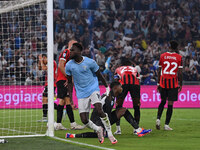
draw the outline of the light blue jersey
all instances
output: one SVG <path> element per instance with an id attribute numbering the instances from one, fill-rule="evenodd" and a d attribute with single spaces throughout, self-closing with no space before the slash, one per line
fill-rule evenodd
<path id="1" fill-rule="evenodd" d="M 87 57 L 83 57 L 83 61 L 79 63 L 78 63 L 73 60 L 71 60 L 66 63 L 65 70 L 66 74 L 73 77 L 74 85 L 76 90 L 76 94 L 78 99 L 89 97 L 94 91 L 100 91 L 98 79 L 95 73 L 96 72 L 98 71 L 99 67 L 95 61 L 96 60 L 91 59 Z"/>

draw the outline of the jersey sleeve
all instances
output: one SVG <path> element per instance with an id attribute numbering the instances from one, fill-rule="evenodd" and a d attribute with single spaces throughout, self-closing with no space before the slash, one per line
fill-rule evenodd
<path id="1" fill-rule="evenodd" d="M 159 63 L 159 67 L 163 67 L 162 66 L 163 61 L 162 63 L 163 53 L 160 57 Z"/>
<path id="2" fill-rule="evenodd" d="M 120 78 L 119 74 L 118 73 L 119 68 L 118 67 L 115 71 L 114 75 L 114 79 L 117 80 L 121 79 Z"/>
<path id="3" fill-rule="evenodd" d="M 66 61 L 69 59 L 69 54 L 70 54 L 69 50 L 66 49 L 62 54 L 61 58 L 59 59 Z"/>
<path id="4" fill-rule="evenodd" d="M 71 70 L 70 65 L 71 67 L 70 62 L 67 62 L 65 68 L 65 72 L 68 76 L 72 76 Z"/>
<path id="5" fill-rule="evenodd" d="M 90 64 L 90 67 L 93 73 L 94 71 L 94 73 L 97 72 L 99 70 L 99 66 L 97 64 L 95 60 L 92 60 Z"/>

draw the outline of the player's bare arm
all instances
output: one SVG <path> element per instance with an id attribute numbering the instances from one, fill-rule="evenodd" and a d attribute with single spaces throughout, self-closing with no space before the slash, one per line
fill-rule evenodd
<path id="1" fill-rule="evenodd" d="M 100 81 L 102 81 L 103 84 L 106 88 L 106 94 L 108 97 L 110 90 L 110 89 L 104 77 L 101 73 L 99 69 L 96 73 L 96 75 Z"/>
<path id="2" fill-rule="evenodd" d="M 39 63 L 38 64 L 39 70 L 47 70 L 47 65 L 44 64 L 42 54 L 40 54 L 39 57 Z"/>
<path id="3" fill-rule="evenodd" d="M 65 72 L 65 60 L 61 59 L 59 61 L 58 67 L 62 73 L 63 75 L 67 76 Z"/>
<path id="4" fill-rule="evenodd" d="M 72 76 L 68 76 L 67 74 L 67 79 L 64 85 L 65 86 L 67 86 L 69 91 L 69 95 L 71 103 L 72 106 L 73 104 L 73 99 L 72 101 L 73 97 L 72 99 L 73 87 Z"/>
<path id="5" fill-rule="evenodd" d="M 99 69 L 96 73 L 96 75 L 100 81 L 102 81 L 103 84 L 107 89 L 108 85 L 104 77 L 101 73 Z"/>
<path id="6" fill-rule="evenodd" d="M 158 71 L 158 75 L 157 88 L 157 92 L 160 92 L 160 83 L 159 85 L 160 81 L 161 69 L 161 67 L 159 67 Z"/>
<path id="7" fill-rule="evenodd" d="M 179 88 L 178 92 L 180 92 L 182 89 L 182 81 L 183 79 L 182 68 L 179 68 L 178 71 L 178 76 L 179 84 Z"/>

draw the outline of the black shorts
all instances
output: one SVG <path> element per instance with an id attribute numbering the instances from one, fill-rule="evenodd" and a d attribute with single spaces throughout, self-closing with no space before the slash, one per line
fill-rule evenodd
<path id="1" fill-rule="evenodd" d="M 128 93 L 129 91 L 130 93 L 132 100 L 136 99 L 134 98 L 139 98 L 140 100 L 140 85 L 125 84 L 123 85 L 122 86 L 123 90 L 122 93 L 117 97 L 124 100 Z"/>
<path id="2" fill-rule="evenodd" d="M 65 80 L 61 80 L 56 83 L 57 87 L 57 98 L 64 99 L 65 97 L 69 97 L 69 92 L 68 88 L 64 86 L 64 83 L 67 81 Z"/>
<path id="3" fill-rule="evenodd" d="M 45 86 L 44 89 L 43 93 L 43 97 L 48 97 L 48 86 Z M 56 87 L 54 87 L 54 93 L 55 95 L 55 91 Z"/>
<path id="4" fill-rule="evenodd" d="M 174 88 L 168 89 L 164 88 L 160 88 L 160 93 L 162 101 L 163 100 L 173 101 L 177 101 L 178 99 L 178 88 Z"/>

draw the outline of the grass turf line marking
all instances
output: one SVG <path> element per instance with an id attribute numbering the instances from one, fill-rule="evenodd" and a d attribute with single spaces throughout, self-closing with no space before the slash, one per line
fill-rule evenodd
<path id="1" fill-rule="evenodd" d="M 75 141 L 71 141 L 71 140 L 64 139 L 57 137 L 51 137 L 51 138 L 63 141 L 70 143 L 72 143 L 85 146 L 90 147 L 96 148 L 104 150 L 114 150 L 116 149 L 107 148 L 93 145 L 79 142 Z"/>
<path id="2" fill-rule="evenodd" d="M 0 130 L 6 130 L 20 133 L 24 133 L 31 134 L 36 134 L 32 132 L 27 132 L 13 129 L 5 128 L 0 128 Z"/>

